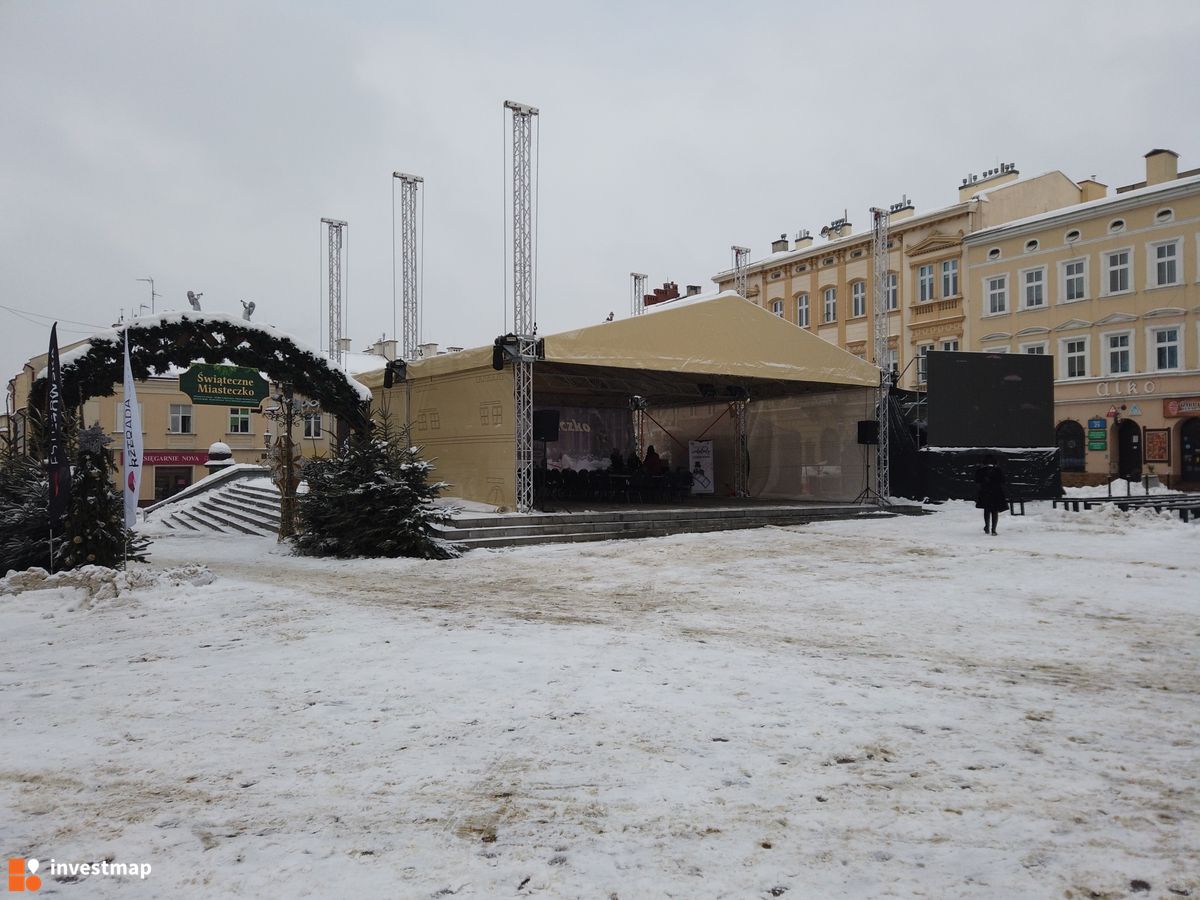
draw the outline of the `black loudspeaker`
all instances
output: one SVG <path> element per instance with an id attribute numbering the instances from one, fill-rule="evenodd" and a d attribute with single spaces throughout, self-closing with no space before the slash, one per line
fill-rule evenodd
<path id="1" fill-rule="evenodd" d="M 543 410 L 533 412 L 533 440 L 547 442 L 557 442 L 559 438 L 559 410 Z"/>
<path id="2" fill-rule="evenodd" d="M 860 420 L 857 424 L 857 443 L 865 445 L 877 445 L 879 442 L 879 424 L 877 420 Z"/>

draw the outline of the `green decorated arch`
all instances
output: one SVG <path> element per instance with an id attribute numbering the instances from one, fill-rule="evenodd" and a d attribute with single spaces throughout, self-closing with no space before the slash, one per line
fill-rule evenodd
<path id="1" fill-rule="evenodd" d="M 329 363 L 325 356 L 296 342 L 284 333 L 221 313 L 201 314 L 172 313 L 130 321 L 125 327 L 89 339 L 87 343 L 63 354 L 61 369 L 64 395 L 68 403 L 80 408 L 88 399 L 113 395 L 123 380 L 124 340 L 128 333 L 133 378 L 143 380 L 188 367 L 197 362 L 242 366 L 264 372 L 273 383 L 290 383 L 296 393 L 318 402 L 324 411 L 336 415 L 350 430 L 365 431 L 370 425 L 370 392 Z M 40 409 L 45 405 L 45 376 L 36 379 L 30 391 L 29 409 Z"/>

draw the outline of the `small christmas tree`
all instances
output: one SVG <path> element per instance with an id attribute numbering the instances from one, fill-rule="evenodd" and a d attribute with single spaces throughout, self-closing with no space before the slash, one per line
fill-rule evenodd
<path id="1" fill-rule="evenodd" d="M 33 567 L 49 568 L 50 559 L 48 500 L 48 483 L 44 467 L 35 460 L 19 452 L 12 446 L 7 446 L 0 460 L 0 577 L 12 570 L 20 571 Z"/>
<path id="2" fill-rule="evenodd" d="M 300 533 L 293 537 L 294 546 L 301 555 L 349 557 L 416 557 L 439 560 L 459 555 L 456 548 L 435 536 L 433 525 L 449 521 L 450 515 L 432 504 L 446 484 L 428 482 L 432 464 L 420 457 L 420 449 L 409 445 L 406 432 L 396 432 L 385 415 L 371 434 L 351 437 L 336 457 L 312 459 L 303 467 L 309 490 L 299 498 Z"/>
<path id="3" fill-rule="evenodd" d="M 72 482 L 72 492 L 56 557 L 56 568 L 71 568 L 92 565 L 116 568 L 125 560 L 145 561 L 148 540 L 124 526 L 124 498 L 113 486 L 111 474 L 115 468 L 105 448 L 110 441 L 98 424 L 80 431 L 79 450 Z"/>

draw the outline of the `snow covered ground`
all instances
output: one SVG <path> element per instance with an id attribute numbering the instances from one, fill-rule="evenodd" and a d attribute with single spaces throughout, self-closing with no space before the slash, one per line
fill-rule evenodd
<path id="1" fill-rule="evenodd" d="M 323 561 L 289 557 L 270 539 L 189 534 L 157 538 L 151 563 L 106 588 L 82 576 L 48 582 L 0 581 L 4 638 L 0 669 L 5 727 L 0 732 L 0 843 L 5 854 L 73 864 L 105 860 L 152 865 L 147 879 L 90 874 L 73 883 L 46 877 L 40 896 L 87 897 L 686 897 L 1200 897 L 1200 677 L 1197 572 L 1200 526 L 1147 512 L 1061 512 L 1037 503 L 987 537 L 974 507 L 952 502 L 930 516 L 483 552 L 452 561 Z"/>

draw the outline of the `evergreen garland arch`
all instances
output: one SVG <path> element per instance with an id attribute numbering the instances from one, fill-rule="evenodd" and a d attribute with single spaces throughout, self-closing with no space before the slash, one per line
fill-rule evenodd
<path id="1" fill-rule="evenodd" d="M 89 349 L 81 356 L 62 363 L 63 396 L 78 409 L 90 398 L 112 396 L 123 379 L 124 335 L 128 330 L 132 373 L 137 381 L 167 373 L 172 367 L 186 369 L 194 362 L 224 363 L 256 369 L 276 383 L 291 383 L 296 393 L 319 402 L 323 411 L 336 415 L 354 431 L 363 434 L 370 426 L 370 400 L 364 400 L 345 374 L 331 367 L 326 359 L 283 334 L 221 314 L 174 314 L 133 320 L 111 336 L 91 337 Z M 43 409 L 46 395 L 45 378 L 36 379 L 29 395 L 29 409 Z"/>

